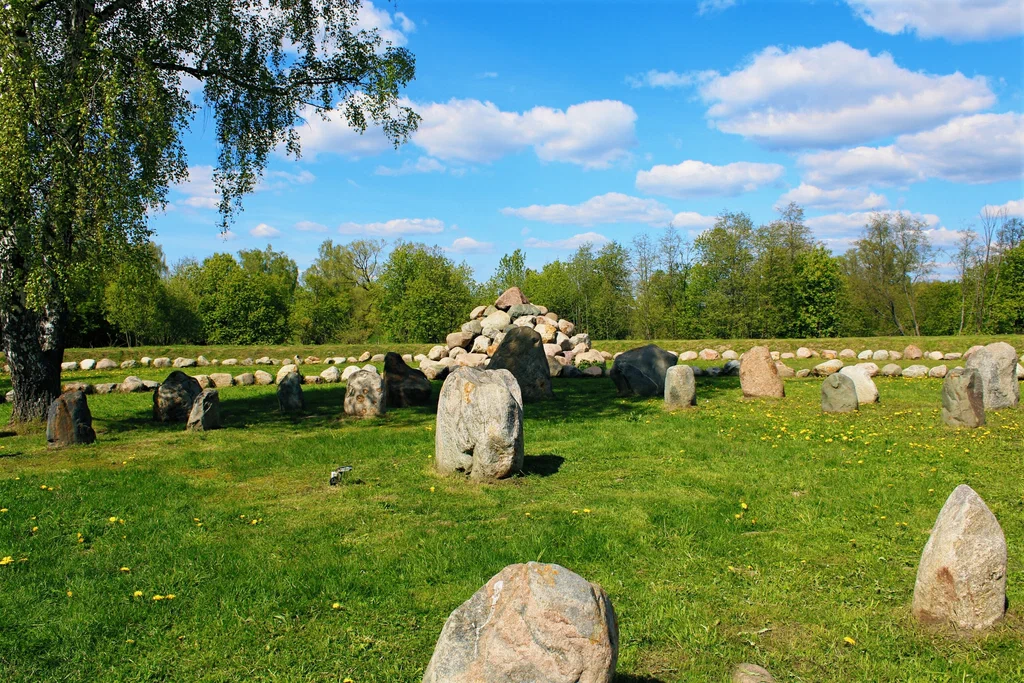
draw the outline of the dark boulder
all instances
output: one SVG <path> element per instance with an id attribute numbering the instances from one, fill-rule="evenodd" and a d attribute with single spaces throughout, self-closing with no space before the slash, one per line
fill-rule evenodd
<path id="1" fill-rule="evenodd" d="M 296 412 L 304 409 L 305 405 L 302 387 L 303 378 L 296 372 L 289 372 L 278 381 L 277 395 L 279 403 L 279 408 L 281 412 Z"/>
<path id="2" fill-rule="evenodd" d="M 489 371 L 504 369 L 512 373 L 518 383 L 525 402 L 533 402 L 553 398 L 548 360 L 544 352 L 542 338 L 534 329 L 527 327 L 516 327 L 506 333 L 487 367 Z"/>
<path id="3" fill-rule="evenodd" d="M 430 404 L 433 386 L 421 370 L 410 368 L 398 353 L 390 352 L 385 355 L 383 376 L 385 385 L 387 406 L 394 408 L 399 407 L 422 406 Z"/>
<path id="4" fill-rule="evenodd" d="M 610 375 L 615 384 L 620 396 L 630 396 L 635 395 L 643 397 L 664 396 L 666 374 L 669 368 L 677 365 L 677 357 L 671 353 L 652 344 L 624 352 L 615 359 Z"/>
<path id="5" fill-rule="evenodd" d="M 154 391 L 154 401 L 153 414 L 154 420 L 161 422 L 177 422 L 186 423 L 190 415 L 194 401 L 202 392 L 202 388 L 196 379 L 179 370 L 171 372 L 161 385 Z"/>
<path id="6" fill-rule="evenodd" d="M 71 391 L 61 395 L 51 403 L 48 410 L 46 435 L 48 446 L 52 448 L 58 448 L 78 444 L 88 444 L 95 441 L 95 433 L 92 426 L 92 420 L 85 393 L 81 391 Z"/>
<path id="7" fill-rule="evenodd" d="M 187 431 L 207 431 L 221 428 L 219 409 L 219 395 L 217 389 L 208 388 L 204 390 L 194 402 L 186 427 Z"/>

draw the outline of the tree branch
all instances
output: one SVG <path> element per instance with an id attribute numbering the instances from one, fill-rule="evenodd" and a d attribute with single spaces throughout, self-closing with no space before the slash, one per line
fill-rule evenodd
<path id="1" fill-rule="evenodd" d="M 138 0 L 113 0 L 102 10 L 96 13 L 95 16 L 99 21 L 104 22 L 110 19 L 119 11 Z"/>
<path id="2" fill-rule="evenodd" d="M 289 93 L 293 87 L 313 86 L 333 84 L 351 87 L 365 85 L 358 79 L 348 79 L 344 80 L 331 78 L 300 79 L 289 82 L 288 86 L 255 84 L 236 77 L 226 72 L 218 70 L 194 67 L 180 64 L 154 61 L 149 64 L 156 69 L 186 73 L 200 79 L 213 77 L 222 78 L 238 86 L 251 91 L 256 91 L 260 90 L 283 94 Z"/>

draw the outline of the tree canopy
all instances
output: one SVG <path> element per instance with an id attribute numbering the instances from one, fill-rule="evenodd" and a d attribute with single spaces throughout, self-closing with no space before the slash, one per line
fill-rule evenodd
<path id="1" fill-rule="evenodd" d="M 396 145 L 407 138 L 418 122 L 415 112 L 399 104 L 400 91 L 414 76 L 414 58 L 407 50 L 385 43 L 376 32 L 358 29 L 359 0 L 9 0 L 0 17 L 0 318 L 15 391 L 14 420 L 40 418 L 59 390 L 59 366 L 68 331 L 70 293 L 97 276 L 103 262 L 117 262 L 123 253 L 148 240 L 147 214 L 164 205 L 169 187 L 187 176 L 187 158 L 181 137 L 202 103 L 214 122 L 219 161 L 214 176 L 224 226 L 258 182 L 271 152 L 279 147 L 296 156 L 301 146 L 295 127 L 304 120 L 336 110 L 357 131 L 376 124 Z"/>

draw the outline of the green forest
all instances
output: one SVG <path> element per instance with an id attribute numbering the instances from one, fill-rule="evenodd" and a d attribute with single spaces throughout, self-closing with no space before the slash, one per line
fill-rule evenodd
<path id="1" fill-rule="evenodd" d="M 492 302 L 506 287 L 519 286 L 533 300 L 570 319 L 595 339 L 778 338 L 891 335 L 1021 334 L 1024 330 L 1024 220 L 999 214 L 982 215 L 979 227 L 964 229 L 956 246 L 942 252 L 931 243 L 924 223 L 905 213 L 874 214 L 851 249 L 837 256 L 815 240 L 798 205 L 789 205 L 767 224 L 756 226 L 746 213 L 722 212 L 713 226 L 689 242 L 674 228 L 638 236 L 630 243 L 583 244 L 568 258 L 551 261 L 538 270 L 528 268 L 523 250 L 504 255 L 494 273 L 483 282 L 438 246 L 360 238 L 345 244 L 324 241 L 314 262 L 302 273 L 288 254 L 268 248 L 215 254 L 201 261 L 188 259 L 169 266 L 158 247 L 149 241 L 131 249 L 117 266 L 92 275 L 75 286 L 71 346 L 163 344 L 239 344 L 401 342 L 436 342 L 464 322 L 472 306 Z"/>

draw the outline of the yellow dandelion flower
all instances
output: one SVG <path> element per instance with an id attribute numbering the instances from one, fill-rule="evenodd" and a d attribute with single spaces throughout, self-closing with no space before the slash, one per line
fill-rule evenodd
<path id="1" fill-rule="evenodd" d="M 430 487 L 430 492 L 435 492 L 435 487 L 433 486 Z"/>
<path id="2" fill-rule="evenodd" d="M 123 567 L 120 567 L 120 571 L 126 573 L 131 571 L 129 567 L 125 566 L 121 566 Z"/>
<path id="3" fill-rule="evenodd" d="M 117 522 L 117 518 L 116 516 L 112 516 L 108 518 L 108 522 L 111 523 L 115 523 Z"/>
<path id="4" fill-rule="evenodd" d="M 47 488 L 47 486 L 45 485 L 41 485 L 40 488 L 42 490 L 46 490 Z"/>
<path id="5" fill-rule="evenodd" d="M 743 510 L 747 510 L 748 508 L 748 504 L 744 502 L 741 502 L 741 507 Z"/>
<path id="6" fill-rule="evenodd" d="M 530 517 L 531 515 L 531 513 L 530 512 L 526 512 L 525 514 L 524 512 L 525 516 Z"/>
<path id="7" fill-rule="evenodd" d="M 166 598 L 162 595 L 157 594 L 152 597 L 153 602 L 154 601 L 161 601 L 165 599 Z"/>
<path id="8" fill-rule="evenodd" d="M 0 558 L 0 566 L 4 566 L 13 563 L 13 557 L 11 556 L 6 556 L 2 558 Z"/>
<path id="9" fill-rule="evenodd" d="M 33 533 L 37 532 L 39 528 L 38 526 L 34 526 L 31 531 Z"/>
<path id="10" fill-rule="evenodd" d="M 71 597 L 73 596 L 73 592 L 71 591 L 67 591 L 66 595 L 68 596 L 66 597 Z"/>
<path id="11" fill-rule="evenodd" d="M 8 509 L 6 508 L 0 508 L 0 513 L 7 513 L 8 511 Z"/>
<path id="12" fill-rule="evenodd" d="M 166 597 L 167 600 L 171 600 L 175 599 L 176 595 L 174 594 L 168 594 Z"/>
<path id="13" fill-rule="evenodd" d="M 851 637 L 847 636 L 843 639 L 846 644 L 853 646 L 851 645 L 856 645 L 856 640 Z"/>
<path id="14" fill-rule="evenodd" d="M 136 640 L 132 639 L 127 639 L 126 642 L 128 644 L 134 644 Z"/>
<path id="15" fill-rule="evenodd" d="M 135 590 L 132 596 L 137 598 L 139 597 L 143 597 L 143 592 L 140 590 Z"/>
<path id="16" fill-rule="evenodd" d="M 258 522 L 258 520 L 254 519 L 250 521 L 250 525 L 256 525 Z"/>
<path id="17" fill-rule="evenodd" d="M 584 508 L 583 511 L 586 515 L 587 514 L 591 513 L 591 510 L 588 508 Z"/>
<path id="18" fill-rule="evenodd" d="M 332 609 L 337 610 L 341 608 L 341 604 L 338 602 L 334 602 L 331 606 Z"/>

